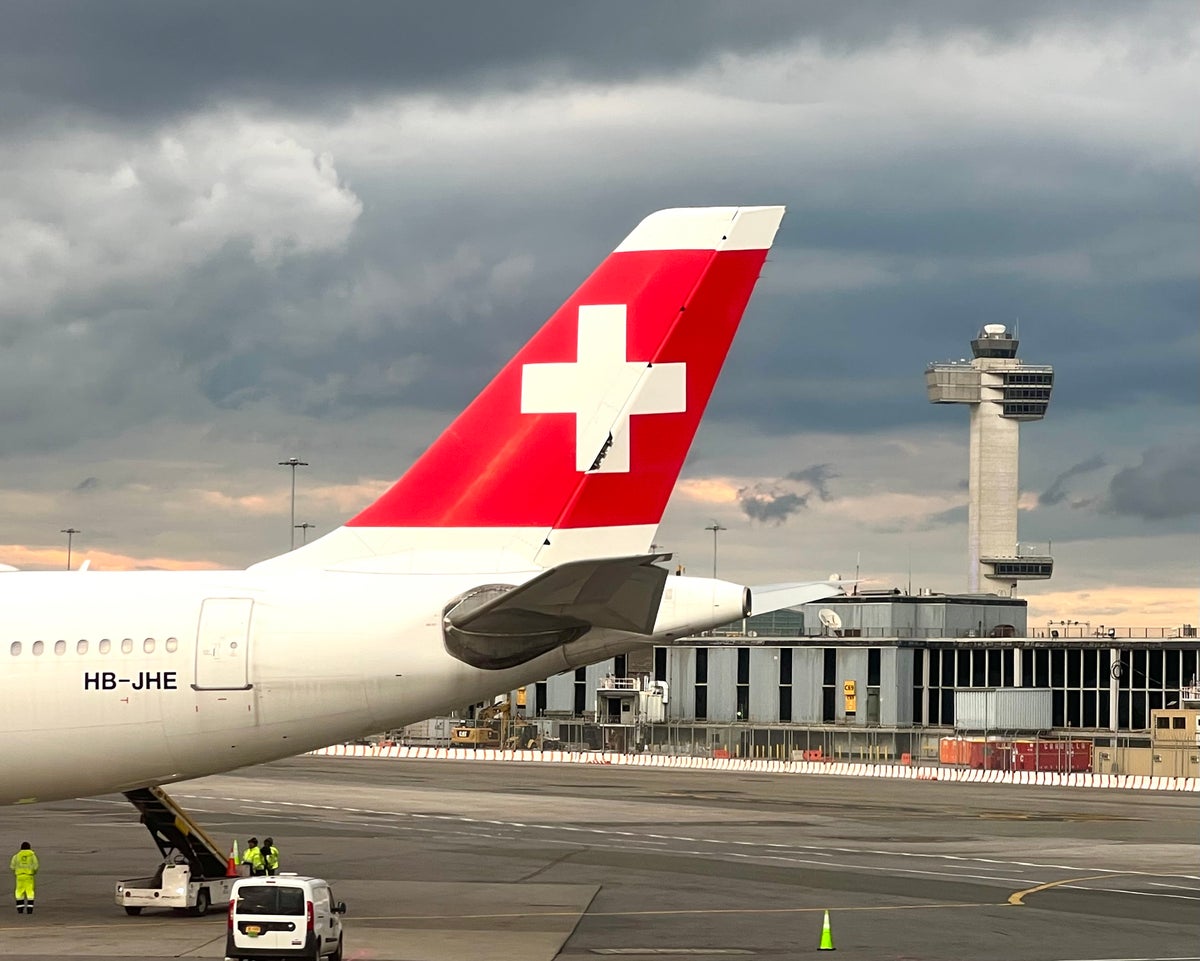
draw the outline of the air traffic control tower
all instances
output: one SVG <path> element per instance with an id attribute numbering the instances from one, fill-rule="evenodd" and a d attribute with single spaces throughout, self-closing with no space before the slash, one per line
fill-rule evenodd
<path id="1" fill-rule="evenodd" d="M 1018 341 L 1003 324 L 987 324 L 971 343 L 974 359 L 934 363 L 926 369 L 927 394 L 931 403 L 957 403 L 970 405 L 968 540 L 968 591 L 1015 595 L 1018 579 L 1049 579 L 1054 569 L 1048 546 L 1020 544 L 1017 536 L 1018 498 L 1019 423 L 1044 418 L 1053 386 L 1053 367 L 1026 364 L 1016 358 Z M 980 587 L 988 581 L 997 582 L 994 587 Z"/>

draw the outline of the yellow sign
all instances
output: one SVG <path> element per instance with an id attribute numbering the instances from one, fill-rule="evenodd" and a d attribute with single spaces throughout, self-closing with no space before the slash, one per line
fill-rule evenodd
<path id="1" fill-rule="evenodd" d="M 844 707 L 845 714 L 855 714 L 857 701 L 856 692 L 856 681 L 852 680 L 845 680 L 843 683 Z"/>

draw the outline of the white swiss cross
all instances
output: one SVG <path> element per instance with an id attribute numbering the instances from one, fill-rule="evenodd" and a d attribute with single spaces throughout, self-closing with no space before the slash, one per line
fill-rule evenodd
<path id="1" fill-rule="evenodd" d="M 631 361 L 626 359 L 626 305 L 591 305 L 579 307 L 577 363 L 523 364 L 521 400 L 521 413 L 574 413 L 576 417 L 575 465 L 578 471 L 625 472 L 630 471 L 629 418 L 634 415 L 684 412 L 686 408 L 686 363 L 651 364 L 646 361 Z"/>

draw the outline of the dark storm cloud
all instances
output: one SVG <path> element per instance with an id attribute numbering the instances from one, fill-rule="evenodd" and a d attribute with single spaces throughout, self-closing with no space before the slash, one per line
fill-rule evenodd
<path id="1" fill-rule="evenodd" d="M 788 480 L 809 484 L 822 502 L 832 500 L 828 487 L 828 481 L 839 476 L 829 464 L 817 464 L 803 470 L 792 472 L 787 475 Z"/>
<path id="2" fill-rule="evenodd" d="M 810 495 L 752 487 L 738 490 L 738 503 L 742 510 L 750 519 L 772 524 L 782 524 L 793 514 L 805 509 Z"/>
<path id="3" fill-rule="evenodd" d="M 772 524 L 783 524 L 790 516 L 806 509 L 812 496 L 817 496 L 819 500 L 827 502 L 834 499 L 828 487 L 828 481 L 840 475 L 828 464 L 816 464 L 804 469 L 791 472 L 778 481 L 764 481 L 739 489 L 737 493 L 738 504 L 748 518 Z"/>
<path id="4" fill-rule="evenodd" d="M 982 323 L 1022 318 L 1022 357 L 1061 365 L 1050 414 L 1157 397 L 1176 403 L 1186 395 L 1198 300 L 1192 280 L 1134 281 L 1129 262 L 1096 244 L 1136 223 L 1149 238 L 1139 256 L 1151 264 L 1168 251 L 1193 246 L 1194 181 L 1167 165 L 1145 165 L 1131 179 L 1128 160 L 1075 139 L 1069 127 L 1013 136 L 1013 127 L 984 118 L 878 158 L 829 167 L 821 143 L 770 141 L 754 149 L 754 165 L 677 147 L 687 166 L 595 163 L 555 187 L 544 184 L 545 166 L 517 170 L 467 157 L 478 184 L 461 191 L 453 180 L 421 179 L 402 167 L 346 176 L 368 202 L 346 251 L 297 258 L 269 271 L 251 261 L 246 242 L 228 244 L 159 300 L 176 324 L 127 338 L 139 369 L 163 363 L 186 374 L 202 397 L 225 409 L 272 399 L 288 410 L 335 416 L 400 403 L 440 410 L 460 409 L 638 217 L 654 207 L 730 198 L 730 167 L 736 167 L 737 194 L 787 202 L 791 210 L 711 406 L 713 419 L 740 419 L 767 433 L 785 433 L 818 425 L 852 431 L 959 419 L 926 403 L 921 377 L 928 360 L 961 355 Z M 752 13 L 723 3 L 652 3 L 635 5 L 479 4 L 464 30 L 437 6 L 293 4 L 29 3 L 14 3 L 0 35 L 0 105 L 22 97 L 30 110 L 92 111 L 142 125 L 230 98 L 256 98 L 308 113 L 404 90 L 473 95 L 520 86 L 667 75 L 711 62 L 725 52 L 769 51 L 807 36 L 844 55 L 902 33 L 935 37 L 972 30 L 993 43 L 1023 36 L 1045 22 L 1104 24 L 1130 14 L 1125 4 L 1067 3 L 756 4 Z M 327 296 L 370 269 L 406 280 L 452 256 L 462 238 L 470 238 L 482 267 L 449 283 L 437 302 L 414 303 L 406 291 L 349 329 L 344 305 Z M 805 264 L 812 250 L 900 262 L 891 281 L 795 292 L 787 273 Z M 1092 261 L 1098 280 L 1039 278 L 987 266 L 995 258 L 1056 256 L 1066 249 Z M 537 268 L 519 290 L 499 298 L 487 289 L 486 269 L 514 249 L 537 252 Z M 992 174 L 1027 170 L 1052 187 L 1036 189 L 1019 178 L 988 187 Z M 631 157 L 635 146 L 597 140 L 595 153 Z M 1155 7 L 1137 6 L 1143 31 L 1160 19 Z M 89 293 L 86 312 L 102 316 L 106 305 Z M 319 319 L 297 337 L 297 318 Z M 712 136 L 698 121 L 697 142 Z M 391 361 L 414 359 L 404 371 Z"/>
<path id="5" fill-rule="evenodd" d="M 1150 449 L 1145 452 L 1139 465 L 1118 471 L 1110 483 L 1105 511 L 1115 514 L 1129 515 L 1150 521 L 1179 519 L 1200 513 L 1200 442 L 1179 447 Z"/>
<path id="6" fill-rule="evenodd" d="M 1070 478 L 1098 470 L 1107 465 L 1105 459 L 1102 455 L 1098 455 L 1076 464 L 1057 476 L 1047 489 L 1038 497 L 1039 506 L 1048 506 L 1060 503 L 1068 496 L 1069 492 L 1066 483 Z"/>
<path id="7" fill-rule="evenodd" d="M 41 117 L 49 105 L 110 115 L 138 124 L 229 98 L 261 101 L 304 110 L 345 109 L 353 98 L 400 90 L 449 93 L 521 88 L 562 79 L 612 81 L 667 74 L 711 62 L 722 54 L 769 50 L 805 37 L 833 50 L 850 51 L 902 34 L 908 37 L 969 33 L 1000 41 L 1026 36 L 1040 24 L 1119 20 L 1132 12 L 1119 0 L 1012 0 L 1004 4 L 942 0 L 867 2 L 762 0 L 749 7 L 710 0 L 646 0 L 637 4 L 477 3 L 468 5 L 331 3 L 321 0 L 260 0 L 256 3 L 58 0 L 15 0 L 6 4 L 0 48 L 0 115 L 9 121 Z M 1156 17 L 1153 4 L 1138 4 L 1137 19 L 1169 21 L 1171 6 Z"/>

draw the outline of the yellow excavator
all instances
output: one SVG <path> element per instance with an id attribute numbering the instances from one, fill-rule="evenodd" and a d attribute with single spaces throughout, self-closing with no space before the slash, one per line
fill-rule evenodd
<path id="1" fill-rule="evenodd" d="M 464 747 L 498 747 L 507 740 L 510 723 L 511 706 L 507 700 L 486 707 L 478 711 L 473 722 L 460 725 L 452 730 L 452 745 Z"/>
<path id="2" fill-rule="evenodd" d="M 523 749 L 538 750 L 560 750 L 563 743 L 558 739 L 542 735 L 535 724 L 518 724 L 513 726 L 513 732 L 504 742 L 505 748 L 515 750 Z"/>

